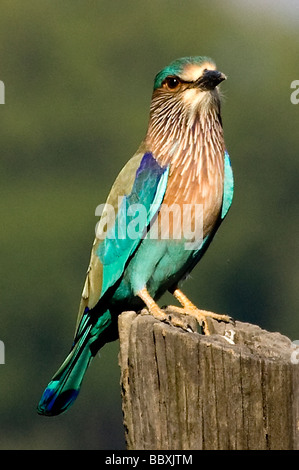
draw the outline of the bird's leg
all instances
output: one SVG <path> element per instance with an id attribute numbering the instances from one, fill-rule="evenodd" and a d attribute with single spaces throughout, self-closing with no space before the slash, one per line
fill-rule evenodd
<path id="1" fill-rule="evenodd" d="M 204 310 L 198 309 L 183 293 L 180 289 L 176 288 L 175 290 L 171 292 L 174 296 L 179 302 L 182 306 L 182 308 L 178 307 L 170 307 L 180 313 L 192 316 L 196 318 L 199 323 L 203 328 L 205 334 L 208 335 L 210 334 L 206 319 L 208 317 L 220 321 L 228 322 L 232 319 L 226 315 L 222 315 L 212 312 Z"/>
<path id="2" fill-rule="evenodd" d="M 149 312 L 152 316 L 158 320 L 166 322 L 174 326 L 183 328 L 183 329 L 188 331 L 192 331 L 190 327 L 186 323 L 182 321 L 178 318 L 171 318 L 171 316 L 162 310 L 155 301 L 150 295 L 145 287 L 140 290 L 137 294 L 144 302 Z"/>
<path id="3" fill-rule="evenodd" d="M 142 288 L 137 294 L 143 301 L 147 307 L 150 314 L 155 318 L 161 321 L 169 320 L 168 319 L 168 315 L 160 309 L 160 308 L 148 292 L 146 288 Z"/>

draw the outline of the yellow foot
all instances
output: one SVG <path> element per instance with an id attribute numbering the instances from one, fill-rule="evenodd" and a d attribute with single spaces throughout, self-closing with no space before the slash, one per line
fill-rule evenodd
<path id="1" fill-rule="evenodd" d="M 232 321 L 231 317 L 204 310 L 199 309 L 177 288 L 173 293 L 177 300 L 181 303 L 182 307 L 171 306 L 170 308 L 176 312 L 186 315 L 194 316 L 198 322 L 203 328 L 205 334 L 210 335 L 209 328 L 206 319 L 211 318 L 220 321 L 228 322 Z"/>
<path id="2" fill-rule="evenodd" d="M 145 314 L 150 314 L 159 321 L 163 321 L 174 326 L 179 327 L 185 330 L 189 331 L 193 331 L 191 327 L 187 323 L 187 322 L 180 319 L 176 317 L 172 317 L 161 309 L 156 303 L 152 297 L 151 297 L 146 288 L 142 288 L 137 294 L 143 301 L 147 307 L 148 310 L 143 310 L 142 313 Z"/>

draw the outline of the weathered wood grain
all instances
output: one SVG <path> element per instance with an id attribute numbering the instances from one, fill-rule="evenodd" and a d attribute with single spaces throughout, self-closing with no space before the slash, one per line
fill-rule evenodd
<path id="1" fill-rule="evenodd" d="M 138 315 L 134 312 L 124 312 L 119 318 L 120 356 L 122 401 L 127 449 L 174 450 L 217 449 L 265 449 L 299 449 L 299 365 L 290 360 L 294 350 L 291 341 L 281 334 L 268 332 L 255 325 L 244 323 L 226 324 L 213 321 L 209 322 L 213 335 L 207 336 L 198 333 L 195 319 L 186 319 L 195 332 L 189 332 L 158 321 L 149 315 Z"/>

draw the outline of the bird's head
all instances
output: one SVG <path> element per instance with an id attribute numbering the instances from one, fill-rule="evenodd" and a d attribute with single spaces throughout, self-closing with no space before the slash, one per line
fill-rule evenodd
<path id="1" fill-rule="evenodd" d="M 165 102 L 180 103 L 183 105 L 186 110 L 195 111 L 200 113 L 201 110 L 208 110 L 214 107 L 219 109 L 220 101 L 219 91 L 217 87 L 222 81 L 226 79 L 225 75 L 217 70 L 215 64 L 211 58 L 198 56 L 196 57 L 187 57 L 175 60 L 156 75 L 154 83 L 153 101 L 158 100 L 159 102 L 165 98 Z"/>
<path id="2" fill-rule="evenodd" d="M 215 151 L 214 146 L 219 149 L 219 155 L 223 153 L 224 145 L 223 132 L 220 111 L 220 97 L 218 86 L 227 77 L 222 73 L 218 71 L 214 62 L 210 58 L 197 56 L 178 59 L 160 71 L 155 77 L 154 88 L 151 105 L 149 124 L 146 137 L 146 147 L 151 149 L 164 165 L 171 159 L 175 160 L 186 152 L 190 155 L 195 155 L 194 146 L 198 155 L 200 146 L 206 149 L 211 149 L 211 154 Z M 204 140 L 209 145 L 203 145 Z"/>

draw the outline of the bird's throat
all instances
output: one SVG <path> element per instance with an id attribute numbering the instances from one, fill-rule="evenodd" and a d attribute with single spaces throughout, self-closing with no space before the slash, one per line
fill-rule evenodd
<path id="1" fill-rule="evenodd" d="M 162 103 L 158 102 L 152 105 L 150 122 L 145 144 L 152 152 L 157 161 L 163 166 L 170 165 L 169 181 L 163 204 L 202 204 L 204 213 L 204 235 L 209 232 L 219 214 L 222 202 L 224 174 L 224 155 L 225 147 L 219 109 L 212 107 L 200 110 L 196 109 L 186 108 L 182 102 L 175 103 L 172 107 L 166 101 L 164 109 Z"/>

